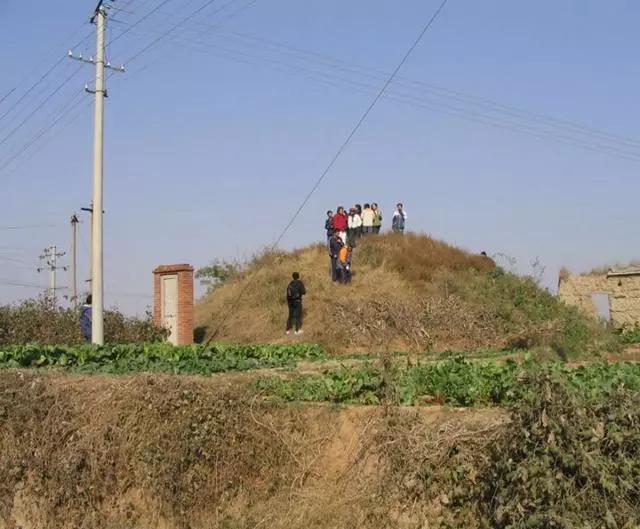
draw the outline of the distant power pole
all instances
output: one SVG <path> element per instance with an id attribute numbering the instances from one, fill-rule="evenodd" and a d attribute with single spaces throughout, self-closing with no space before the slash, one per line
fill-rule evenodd
<path id="1" fill-rule="evenodd" d="M 72 257 L 71 270 L 72 270 L 71 301 L 74 306 L 78 304 L 77 283 L 77 246 L 76 248 L 77 240 L 77 225 L 79 221 L 77 214 L 73 213 L 70 220 L 72 232 L 71 259 Z"/>
<path id="2" fill-rule="evenodd" d="M 103 313 L 104 308 L 103 293 L 103 163 L 104 100 L 107 96 L 104 73 L 106 69 L 123 72 L 125 67 L 113 68 L 109 62 L 105 63 L 105 32 L 108 6 L 100 0 L 91 18 L 91 23 L 96 23 L 96 56 L 87 60 L 80 56 L 74 56 L 71 50 L 68 57 L 95 65 L 96 71 L 95 91 L 85 87 L 88 92 L 95 94 L 94 143 L 92 237 L 92 274 L 91 279 L 92 301 L 92 342 L 102 346 L 104 342 Z"/>
<path id="3" fill-rule="evenodd" d="M 48 270 L 50 273 L 50 280 L 49 295 L 50 299 L 54 304 L 56 301 L 56 291 L 57 287 L 56 280 L 56 273 L 58 269 L 67 270 L 67 267 L 57 267 L 57 258 L 65 255 L 65 252 L 57 252 L 57 247 L 54 245 L 43 250 L 43 254 L 40 256 L 40 260 L 44 262 L 44 266 L 37 268 L 37 271 L 40 272 Z"/>

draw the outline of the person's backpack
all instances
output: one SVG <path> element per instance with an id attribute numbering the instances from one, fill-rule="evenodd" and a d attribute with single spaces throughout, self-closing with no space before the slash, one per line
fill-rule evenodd
<path id="1" fill-rule="evenodd" d="M 299 286 L 297 285 L 295 281 L 291 281 L 293 282 L 290 282 L 287 288 L 287 300 L 294 301 L 298 301 L 302 299 Z"/>
<path id="2" fill-rule="evenodd" d="M 338 254 L 339 261 L 343 264 L 347 262 L 348 258 L 349 252 L 348 248 L 344 245 L 340 250 Z"/>

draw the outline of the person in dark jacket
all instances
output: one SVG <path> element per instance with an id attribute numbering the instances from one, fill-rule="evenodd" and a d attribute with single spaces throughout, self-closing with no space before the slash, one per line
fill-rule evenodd
<path id="1" fill-rule="evenodd" d="M 85 340 L 90 342 L 92 337 L 92 296 L 88 294 L 85 304 L 81 307 L 80 320 L 79 320 L 81 332 Z"/>
<path id="2" fill-rule="evenodd" d="M 334 233 L 333 220 L 333 211 L 329 210 L 328 212 L 327 210 L 327 218 L 325 222 L 325 226 L 327 241 L 328 245 Z"/>
<path id="3" fill-rule="evenodd" d="M 291 334 L 291 330 L 295 327 L 295 334 L 299 335 L 303 333 L 302 326 L 302 311 L 303 313 L 302 302 L 303 296 L 306 295 L 306 290 L 298 272 L 294 272 L 292 275 L 292 279 L 287 288 L 287 299 L 289 312 L 286 333 L 287 335 Z"/>
<path id="4" fill-rule="evenodd" d="M 333 282 L 338 281 L 339 277 L 338 272 L 338 262 L 339 254 L 340 250 L 344 245 L 343 241 L 337 232 L 336 232 L 330 240 L 329 243 L 329 253 L 331 261 L 331 275 Z"/>

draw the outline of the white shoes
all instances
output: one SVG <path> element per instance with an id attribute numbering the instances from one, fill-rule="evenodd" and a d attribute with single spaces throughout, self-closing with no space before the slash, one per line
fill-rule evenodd
<path id="1" fill-rule="evenodd" d="M 297 331 L 295 331 L 295 335 L 301 335 L 303 334 L 303 330 L 301 329 Z"/>
<path id="2" fill-rule="evenodd" d="M 289 331 L 288 329 L 286 332 L 286 335 L 290 335 L 291 333 L 290 329 Z"/>

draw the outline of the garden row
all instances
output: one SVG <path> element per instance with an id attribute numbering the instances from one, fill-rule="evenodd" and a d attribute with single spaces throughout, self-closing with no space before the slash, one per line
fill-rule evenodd
<path id="1" fill-rule="evenodd" d="M 410 405 L 434 403 L 461 406 L 488 405 L 506 405 L 521 400 L 529 390 L 526 380 L 539 373 L 548 374 L 574 388 L 588 399 L 595 400 L 623 388 L 636 392 L 640 390 L 640 364 L 626 363 L 595 363 L 576 368 L 570 368 L 560 363 L 508 362 L 470 362 L 462 358 L 438 362 L 385 368 L 372 363 L 329 370 L 319 374 L 301 374 L 288 377 L 273 376 L 260 378 L 256 381 L 257 389 L 267 396 L 288 401 L 328 402 L 354 404 L 379 404 L 384 401 L 396 404 Z"/>
<path id="2" fill-rule="evenodd" d="M 52 346 L 32 345 L 0 347 L 0 367 L 17 368 L 61 368 L 72 371 L 87 372 L 121 373 L 142 372 L 198 374 L 204 375 L 228 371 L 241 371 L 260 368 L 293 367 L 300 360 L 311 360 L 324 358 L 324 352 L 320 346 L 313 344 L 302 344 L 280 345 L 273 344 L 255 345 L 232 345 L 224 344 L 176 346 L 166 343 L 148 343 L 146 344 L 118 344 L 99 347 L 90 345 L 68 346 Z"/>

